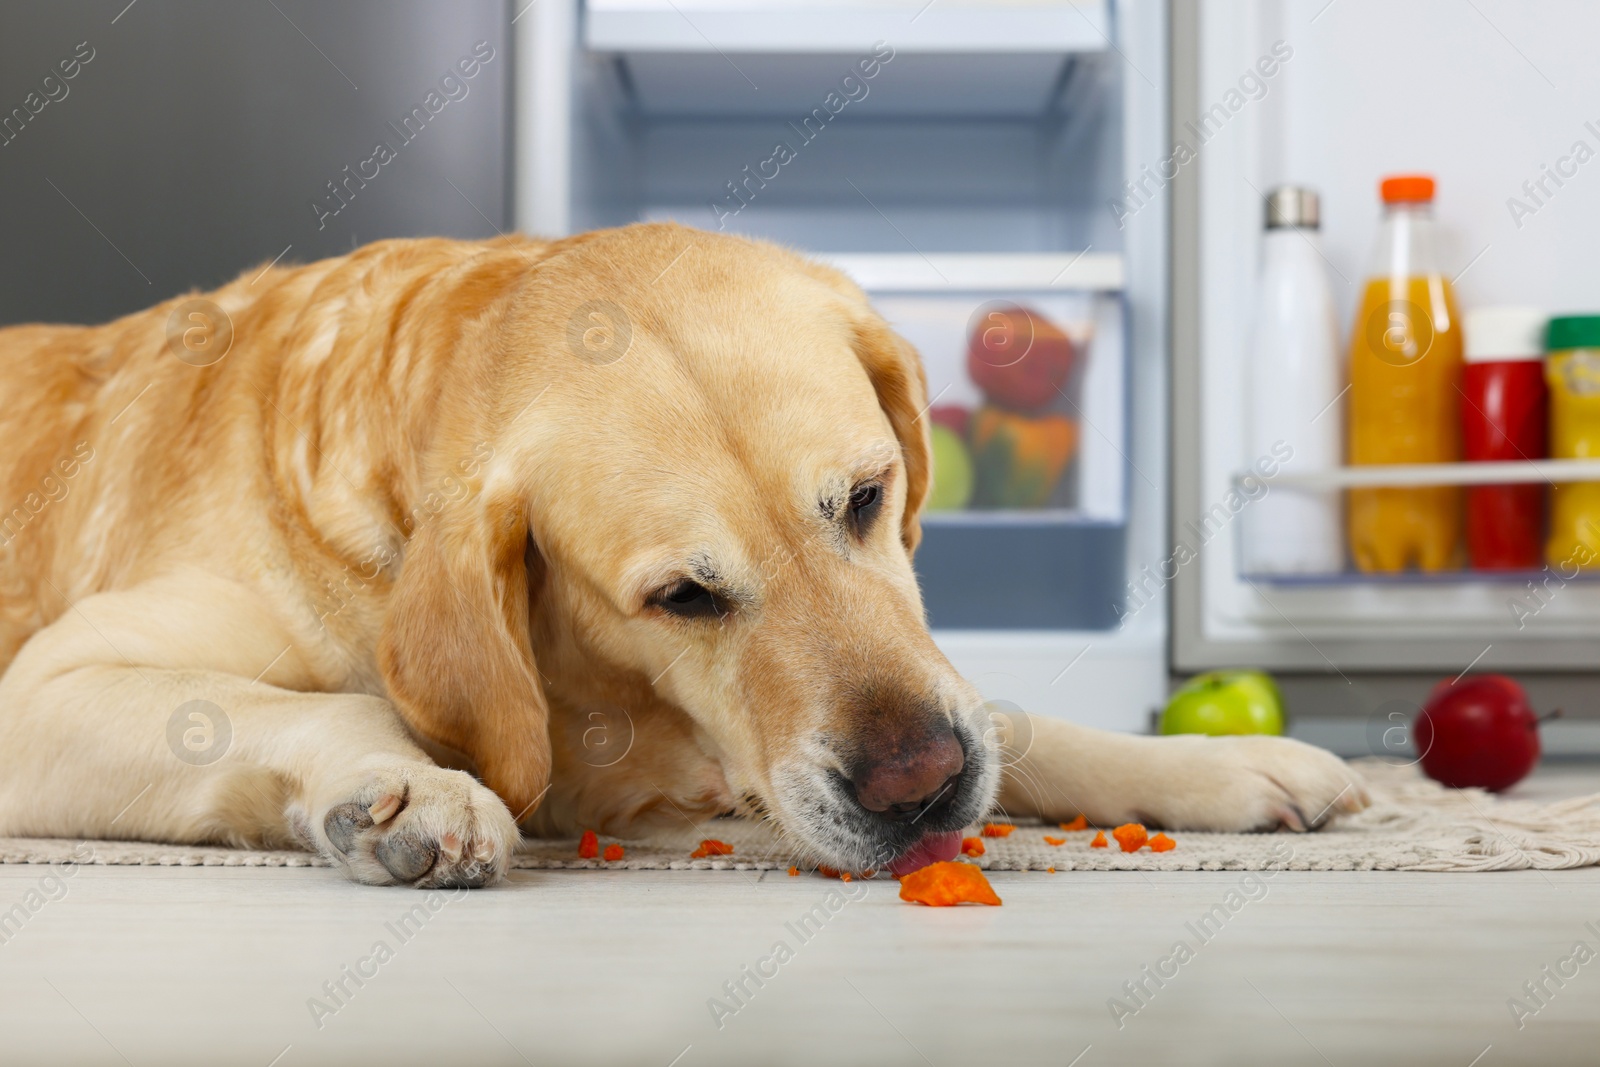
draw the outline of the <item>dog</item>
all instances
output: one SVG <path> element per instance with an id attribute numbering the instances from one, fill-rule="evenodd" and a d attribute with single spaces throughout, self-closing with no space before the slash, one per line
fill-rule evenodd
<path id="1" fill-rule="evenodd" d="M 630 834 L 731 813 L 768 820 L 795 851 L 844 870 L 907 870 L 956 855 L 961 829 L 990 813 L 1220 831 L 1309 828 L 1368 803 L 1359 777 L 1330 753 L 1284 738 L 1142 737 L 1095 731 L 1045 716 L 994 717 L 931 640 L 911 563 L 931 474 L 925 378 L 918 358 L 843 275 L 776 246 L 664 224 L 640 224 L 563 239 L 392 240 L 306 266 L 273 266 L 97 327 L 29 325 L 0 330 L 0 508 L 0 835 L 124 839 L 318 851 L 360 883 L 475 887 L 501 880 L 520 835 Z"/>

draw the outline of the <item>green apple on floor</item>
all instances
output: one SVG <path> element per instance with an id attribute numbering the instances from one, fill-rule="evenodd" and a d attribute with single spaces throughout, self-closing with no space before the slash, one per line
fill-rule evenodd
<path id="1" fill-rule="evenodd" d="M 1282 735 L 1285 725 L 1283 698 L 1275 682 L 1268 674 L 1259 671 L 1238 670 L 1208 672 L 1196 676 L 1174 693 L 1163 711 L 1160 721 L 1160 733 L 1221 735 L 1262 734 Z"/>

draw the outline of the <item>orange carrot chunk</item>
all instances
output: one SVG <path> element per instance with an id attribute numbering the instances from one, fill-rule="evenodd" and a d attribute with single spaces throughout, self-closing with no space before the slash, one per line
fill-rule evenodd
<path id="1" fill-rule="evenodd" d="M 1117 841 L 1123 851 L 1129 853 L 1136 852 L 1146 844 L 1148 839 L 1146 828 L 1142 824 L 1134 823 L 1127 823 L 1114 829 L 1112 835 Z"/>
<path id="2" fill-rule="evenodd" d="M 603 853 L 603 859 L 609 862 L 615 862 L 624 858 L 624 848 L 619 844 L 613 843 L 606 846 Z"/>
<path id="3" fill-rule="evenodd" d="M 599 855 L 599 848 L 597 836 L 592 830 L 585 830 L 581 837 L 578 849 L 579 858 L 592 859 Z"/>
<path id="4" fill-rule="evenodd" d="M 1163 833 L 1159 832 L 1150 838 L 1148 843 L 1151 850 L 1158 853 L 1168 851 L 1176 847 L 1176 842 Z"/>
<path id="5" fill-rule="evenodd" d="M 1091 848 L 1105 848 L 1109 847 L 1104 831 L 1099 831 L 1091 843 Z"/>
<path id="6" fill-rule="evenodd" d="M 1014 824 L 996 823 L 987 823 L 982 830 L 982 835 L 986 837 L 997 838 L 1008 837 L 1015 829 Z"/>
<path id="7" fill-rule="evenodd" d="M 985 854 L 986 848 L 980 837 L 964 837 L 961 842 L 961 854 L 971 857 L 977 857 Z"/>
<path id="8" fill-rule="evenodd" d="M 1052 846 L 1060 846 L 1067 842 L 1065 838 L 1050 836 L 1046 835 L 1043 839 L 1046 843 Z"/>
<path id="9" fill-rule="evenodd" d="M 1058 824 L 1060 829 L 1067 832 L 1074 832 L 1086 830 L 1089 827 L 1085 816 L 1079 813 L 1072 821 Z"/>
<path id="10" fill-rule="evenodd" d="M 701 841 L 700 846 L 692 852 L 690 858 L 696 859 L 711 856 L 731 855 L 734 851 L 733 845 L 714 839 L 706 839 Z"/>
<path id="11" fill-rule="evenodd" d="M 789 867 L 787 872 L 790 877 L 796 877 L 799 873 L 799 869 L 795 866 Z"/>
<path id="12" fill-rule="evenodd" d="M 902 900 L 937 907 L 951 906 L 966 902 L 998 906 L 1002 903 L 979 868 L 971 864 L 959 862 L 938 862 L 901 877 L 900 896 Z"/>

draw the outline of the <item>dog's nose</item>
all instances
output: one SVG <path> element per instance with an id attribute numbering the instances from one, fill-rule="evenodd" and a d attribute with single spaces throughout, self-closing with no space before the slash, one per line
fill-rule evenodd
<path id="1" fill-rule="evenodd" d="M 859 765 L 851 778 L 858 802 L 865 809 L 895 819 L 911 817 L 953 794 L 957 777 L 964 767 L 964 750 L 952 731 L 946 730 L 909 749 L 903 748 L 889 757 Z"/>

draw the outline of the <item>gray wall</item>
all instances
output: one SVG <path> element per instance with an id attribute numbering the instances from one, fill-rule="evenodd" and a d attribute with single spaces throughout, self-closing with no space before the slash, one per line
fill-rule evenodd
<path id="1" fill-rule="evenodd" d="M 481 238 L 509 225 L 510 7 L 504 0 L 150 0 L 126 1 L 0 0 L 0 120 L 0 215 L 0 325 L 28 321 L 99 322 L 189 289 L 219 284 L 289 248 L 285 262 L 314 260 L 383 237 L 436 234 Z M 337 214 L 319 220 L 313 201 L 337 207 L 324 184 L 371 157 L 379 140 L 397 151 Z M 432 91 L 445 102 L 408 144 L 391 129 Z M 440 87 L 440 80 L 482 40 L 494 53 L 475 76 Z M 91 48 L 94 56 L 66 81 L 57 64 Z"/>

